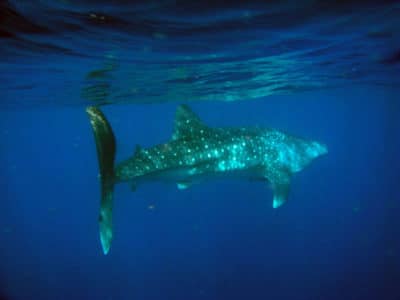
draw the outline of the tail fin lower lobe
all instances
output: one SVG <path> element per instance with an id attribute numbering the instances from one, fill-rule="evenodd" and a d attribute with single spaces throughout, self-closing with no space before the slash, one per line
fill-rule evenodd
<path id="1" fill-rule="evenodd" d="M 99 108 L 93 107 L 88 107 L 85 111 L 88 113 L 95 139 L 100 173 L 101 187 L 101 198 L 99 220 L 100 238 L 103 251 L 105 255 L 109 252 L 113 236 L 112 223 L 113 194 L 114 184 L 114 165 L 116 146 L 115 138 L 112 129 L 105 116 Z"/>

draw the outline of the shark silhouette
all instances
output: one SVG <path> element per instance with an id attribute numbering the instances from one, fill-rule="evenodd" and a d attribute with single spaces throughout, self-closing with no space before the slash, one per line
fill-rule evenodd
<path id="1" fill-rule="evenodd" d="M 131 157 L 114 167 L 114 161 L 116 148 L 114 134 L 106 118 L 99 108 L 89 106 L 86 110 L 90 119 L 95 138 L 100 170 L 101 190 L 101 200 L 99 220 L 100 232 L 100 238 L 104 255 L 109 252 L 113 236 L 112 225 L 113 188 L 115 183 L 128 182 L 134 185 L 142 181 L 159 180 L 165 180 L 174 182 L 180 190 L 187 188 L 194 182 L 217 175 L 224 175 L 243 176 L 251 178 L 258 178 L 269 182 L 273 190 L 273 208 L 279 207 L 287 200 L 292 174 L 300 171 L 314 159 L 327 153 L 327 147 L 319 142 L 306 140 L 269 128 L 212 128 L 204 124 L 198 116 L 185 105 L 180 105 L 176 112 L 174 132 L 171 139 L 165 143 L 146 149 L 137 146 L 134 153 Z"/>

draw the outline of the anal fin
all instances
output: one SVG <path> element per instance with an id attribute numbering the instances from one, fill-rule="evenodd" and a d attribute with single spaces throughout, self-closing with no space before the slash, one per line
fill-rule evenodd
<path id="1" fill-rule="evenodd" d="M 191 186 L 191 182 L 179 182 L 177 183 L 177 187 L 179 190 L 183 190 L 189 188 Z"/>

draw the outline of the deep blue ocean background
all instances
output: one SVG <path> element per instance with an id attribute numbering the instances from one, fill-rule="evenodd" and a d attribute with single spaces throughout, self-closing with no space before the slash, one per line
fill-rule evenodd
<path id="1" fill-rule="evenodd" d="M 250 7 L 219 2 L 174 10 L 179 1 L 154 2 L 148 7 L 128 6 L 149 13 L 129 24 L 127 1 L 106 2 L 38 1 L 36 6 L 27 1 L 3 2 L 0 26 L 0 77 L 1 81 L 0 130 L 0 299 L 271 299 L 286 300 L 375 299 L 400 300 L 400 163 L 399 32 L 399 7 L 396 1 L 367 1 L 369 6 L 351 0 L 349 6 L 328 0 L 330 10 L 319 8 L 317 18 L 307 18 L 314 13 L 274 6 L 272 2 L 253 1 Z M 289 201 L 279 209 L 272 209 L 272 192 L 266 182 L 237 179 L 209 180 L 179 191 L 174 184 L 150 183 L 139 186 L 134 193 L 126 183 L 115 188 L 114 239 L 110 254 L 102 255 L 98 232 L 98 216 L 100 191 L 95 143 L 85 109 L 86 105 L 101 105 L 114 130 L 117 140 L 117 162 L 132 155 L 137 144 L 147 147 L 168 141 L 172 135 L 175 110 L 179 103 L 187 103 L 208 126 L 260 126 L 271 127 L 327 144 L 329 152 L 293 177 Z M 266 37 L 275 32 L 279 37 L 270 45 L 264 45 L 257 53 L 252 51 L 250 36 Z M 303 31 L 310 33 L 311 38 L 275 47 Z M 247 17 L 260 12 L 258 21 L 235 22 L 239 12 Z M 261 22 L 269 7 L 274 18 L 271 24 Z M 240 42 L 237 47 L 232 45 L 232 29 Z M 390 16 L 371 24 L 371 16 Z M 266 90 L 259 87 L 272 80 L 275 85 Z M 340 26 L 332 26 L 332 20 L 347 20 Z M 288 54 L 282 66 L 279 50 Z M 102 19 L 99 11 L 109 11 Z M 365 29 L 370 35 L 358 35 Z"/>

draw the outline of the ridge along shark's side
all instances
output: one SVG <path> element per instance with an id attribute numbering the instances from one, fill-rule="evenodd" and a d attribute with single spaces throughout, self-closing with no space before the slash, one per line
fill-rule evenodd
<path id="1" fill-rule="evenodd" d="M 133 156 L 120 163 L 114 169 L 114 161 L 116 148 L 114 134 L 107 120 L 99 108 L 89 106 L 86 110 L 90 119 L 95 138 L 100 169 L 101 189 L 101 200 L 99 220 L 100 230 L 100 238 L 104 254 L 109 252 L 113 236 L 112 225 L 113 188 L 115 183 L 128 182 L 135 186 L 139 181 L 165 180 L 176 183 L 179 189 L 184 189 L 188 187 L 194 182 L 216 175 L 232 175 L 253 178 L 258 178 L 270 182 L 274 193 L 272 207 L 276 208 L 280 206 L 287 200 L 292 174 L 300 171 L 315 158 L 327 153 L 327 146 L 314 141 L 308 141 L 273 129 L 263 128 L 212 128 L 205 125 L 186 105 L 182 105 L 177 108 L 173 134 L 171 139 L 165 143 L 147 149 L 143 149 L 137 146 Z"/>

